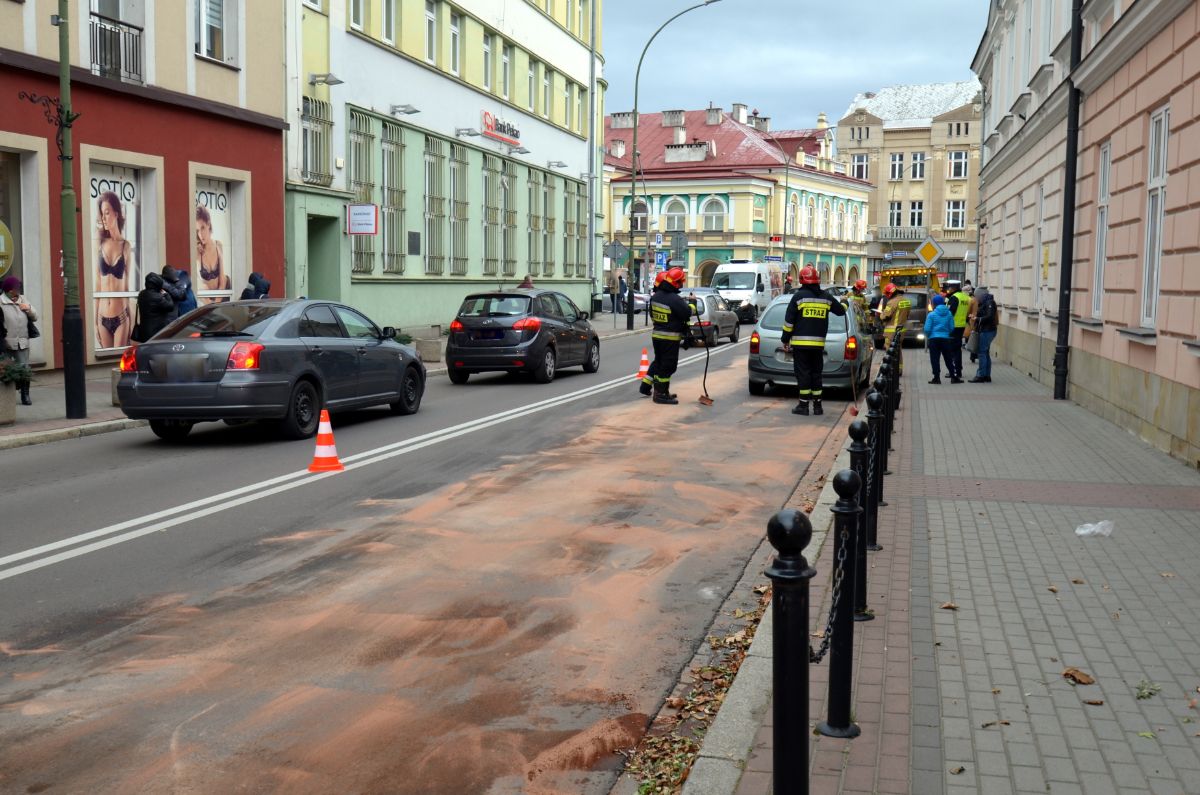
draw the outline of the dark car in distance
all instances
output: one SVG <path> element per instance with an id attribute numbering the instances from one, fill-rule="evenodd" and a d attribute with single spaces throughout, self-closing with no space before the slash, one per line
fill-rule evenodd
<path id="1" fill-rule="evenodd" d="M 272 420 L 284 435 L 291 438 L 307 438 L 316 432 L 322 407 L 333 411 L 388 403 L 397 414 L 413 414 L 419 409 L 425 386 L 426 368 L 413 348 L 395 341 L 395 328 L 380 328 L 358 310 L 332 301 L 280 299 L 209 303 L 176 320 L 147 341 L 127 349 L 121 357 L 117 391 L 123 413 L 133 419 L 147 419 L 153 432 L 164 440 L 181 441 L 198 421 Z"/>
<path id="2" fill-rule="evenodd" d="M 529 372 L 539 383 L 550 383 L 559 369 L 582 365 L 585 372 L 594 373 L 599 369 L 600 359 L 599 337 L 589 321 L 588 313 L 580 310 L 566 295 L 551 290 L 519 288 L 475 293 L 465 298 L 450 326 L 446 350 L 447 377 L 455 384 L 464 384 L 471 374 L 490 371 Z"/>

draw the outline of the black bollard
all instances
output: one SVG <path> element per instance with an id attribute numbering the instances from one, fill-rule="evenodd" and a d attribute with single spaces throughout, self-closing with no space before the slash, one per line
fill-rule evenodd
<path id="1" fill-rule="evenodd" d="M 777 553 L 765 573 L 772 581 L 773 641 L 773 758 L 775 792 L 807 795 L 809 783 L 809 581 L 817 574 L 802 554 L 812 538 L 812 527 L 807 515 L 793 509 L 780 510 L 768 523 L 767 536 Z"/>
<path id="2" fill-rule="evenodd" d="M 866 397 L 866 403 L 868 408 L 867 417 L 869 431 L 868 442 L 870 449 L 868 460 L 867 497 L 864 506 L 866 523 L 865 546 L 867 550 L 878 551 L 883 548 L 877 542 L 878 514 L 878 505 L 888 505 L 882 501 L 882 470 L 878 450 L 883 415 L 881 410 L 883 398 L 879 391 L 873 388 Z"/>
<path id="3" fill-rule="evenodd" d="M 876 486 L 878 505 L 888 505 L 883 499 L 884 489 L 884 475 L 891 474 L 887 467 L 889 430 L 887 421 L 886 398 L 887 380 L 885 374 L 881 371 L 874 383 L 874 388 L 880 398 L 879 408 L 880 412 L 879 432 L 876 439 L 875 452 L 878 462 L 878 470 L 879 476 L 876 480 Z"/>
<path id="4" fill-rule="evenodd" d="M 855 529 L 859 507 L 856 499 L 861 487 L 859 475 L 851 469 L 839 471 L 832 482 L 839 499 L 831 510 L 835 516 L 835 532 L 839 548 L 838 557 L 845 565 L 840 594 L 836 574 L 834 580 L 832 630 L 829 669 L 829 700 L 828 719 L 817 725 L 816 731 L 825 736 L 851 738 L 858 736 L 862 730 L 851 720 L 852 702 L 854 623 L 852 602 L 853 590 L 853 564 Z M 776 783 L 776 792 L 791 792 Z"/>
<path id="5" fill-rule="evenodd" d="M 867 554 L 866 533 L 868 506 L 870 498 L 869 491 L 870 448 L 868 443 L 869 429 L 868 423 L 859 418 L 850 423 L 849 434 L 852 440 L 849 447 L 851 468 L 858 474 L 861 484 L 860 491 L 856 498 L 861 509 L 855 522 L 854 535 L 855 565 L 854 614 L 854 621 L 863 621 L 872 620 L 875 616 L 867 607 Z"/>

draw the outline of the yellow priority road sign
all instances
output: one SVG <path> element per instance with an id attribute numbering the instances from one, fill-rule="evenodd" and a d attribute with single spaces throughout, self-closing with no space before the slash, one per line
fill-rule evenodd
<path id="1" fill-rule="evenodd" d="M 932 266 L 945 252 L 941 245 L 931 237 L 927 237 L 915 250 L 916 255 L 925 266 Z"/>

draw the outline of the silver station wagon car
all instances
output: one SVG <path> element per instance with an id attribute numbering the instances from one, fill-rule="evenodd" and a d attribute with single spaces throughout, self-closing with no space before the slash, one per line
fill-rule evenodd
<path id="1" fill-rule="evenodd" d="M 873 341 L 865 329 L 865 319 L 860 308 L 852 302 L 843 317 L 830 314 L 824 353 L 823 384 L 826 389 L 837 388 L 850 389 L 852 384 L 865 386 L 869 378 L 874 346 Z M 790 349 L 782 344 L 782 328 L 790 296 L 784 295 L 775 299 L 765 311 L 751 334 L 748 367 L 748 390 L 753 395 L 764 395 L 768 388 L 780 386 L 796 387 L 796 382 Z"/>

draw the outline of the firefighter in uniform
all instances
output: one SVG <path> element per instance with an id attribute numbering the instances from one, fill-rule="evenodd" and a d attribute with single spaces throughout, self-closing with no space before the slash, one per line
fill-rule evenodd
<path id="1" fill-rule="evenodd" d="M 853 285 L 848 298 L 859 305 L 865 316 L 868 310 L 868 301 L 865 292 L 868 285 L 865 280 L 859 279 Z"/>
<path id="2" fill-rule="evenodd" d="M 895 284 L 889 282 L 884 288 L 884 304 L 881 317 L 884 327 L 886 345 L 890 346 L 897 332 L 904 329 L 911 307 L 911 302 Z M 903 372 L 903 363 L 902 350 L 898 348 L 897 352 L 899 373 Z"/>
<path id="3" fill-rule="evenodd" d="M 653 387 L 653 402 L 665 404 L 678 404 L 678 397 L 669 391 L 671 377 L 677 369 L 680 347 L 689 348 L 691 344 L 690 323 L 692 308 L 679 293 L 686 278 L 683 268 L 673 267 L 664 272 L 650 299 L 649 309 L 653 325 L 652 336 L 655 357 L 649 369 L 647 377 Z M 647 385 L 644 379 L 642 388 L 644 394 Z"/>
<path id="4" fill-rule="evenodd" d="M 643 377 L 639 388 L 640 394 L 644 397 L 650 397 L 653 392 L 653 377 L 656 370 L 655 365 L 657 361 L 652 361 L 648 367 L 646 375 Z M 655 275 L 653 292 L 657 292 L 662 283 L 665 276 L 666 271 L 661 271 Z"/>
<path id="5" fill-rule="evenodd" d="M 963 383 L 962 372 L 962 351 L 969 312 L 970 298 L 967 294 L 961 291 L 961 281 L 953 279 L 949 279 L 945 282 L 947 290 L 947 305 L 954 320 L 954 326 L 950 346 L 950 358 L 952 369 L 950 373 L 950 383 Z"/>
<path id="6" fill-rule="evenodd" d="M 790 347 L 800 398 L 792 414 L 809 415 L 809 398 L 813 401 L 812 414 L 822 415 L 822 379 L 824 351 L 829 314 L 845 315 L 847 309 L 828 293 L 820 288 L 818 271 L 813 265 L 805 265 L 800 272 L 801 286 L 793 292 L 786 311 L 782 332 L 782 343 Z"/>

